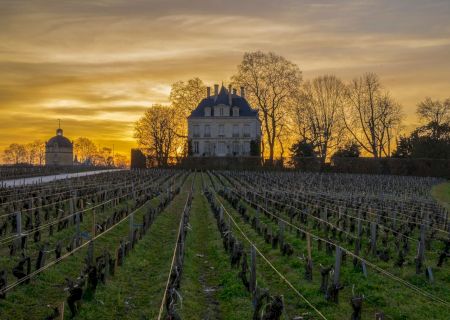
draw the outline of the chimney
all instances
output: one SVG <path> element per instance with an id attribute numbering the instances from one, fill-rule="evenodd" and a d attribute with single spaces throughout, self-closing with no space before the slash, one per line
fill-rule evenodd
<path id="1" fill-rule="evenodd" d="M 220 85 L 216 84 L 214 86 L 214 92 L 215 96 L 218 96 L 219 86 Z"/>
<path id="2" fill-rule="evenodd" d="M 241 93 L 240 94 L 242 98 L 245 98 L 245 90 L 243 86 L 240 87 L 240 91 Z"/>
<path id="3" fill-rule="evenodd" d="M 209 99 L 211 91 L 211 87 L 208 86 L 207 89 L 207 96 Z"/>
<path id="4" fill-rule="evenodd" d="M 237 92 L 236 88 L 233 88 L 233 95 L 236 95 L 237 93 Z"/>
<path id="5" fill-rule="evenodd" d="M 230 107 L 232 104 L 232 87 L 230 84 L 228 88 L 229 102 Z"/>

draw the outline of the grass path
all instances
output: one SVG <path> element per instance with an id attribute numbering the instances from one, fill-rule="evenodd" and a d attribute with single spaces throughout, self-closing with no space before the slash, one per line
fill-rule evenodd
<path id="1" fill-rule="evenodd" d="M 229 257 L 224 251 L 221 238 L 214 217 L 207 200 L 201 191 L 201 176 L 197 175 L 190 219 L 191 230 L 189 230 L 186 239 L 186 246 L 183 275 L 181 283 L 181 294 L 183 301 L 180 313 L 183 319 L 250 319 L 252 314 L 251 299 L 238 276 L 238 270 L 231 269 Z"/>
<path id="2" fill-rule="evenodd" d="M 139 241 L 122 267 L 116 269 L 115 277 L 105 286 L 99 287 L 94 300 L 84 304 L 77 319 L 155 319 L 158 314 L 166 283 L 177 233 L 177 230 L 181 215 L 193 176 L 192 174 L 184 184 L 180 193 L 156 219 L 144 238 Z"/>

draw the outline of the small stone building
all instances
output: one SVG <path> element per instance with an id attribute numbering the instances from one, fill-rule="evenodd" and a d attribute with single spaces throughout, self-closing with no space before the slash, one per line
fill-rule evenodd
<path id="1" fill-rule="evenodd" d="M 56 132 L 56 135 L 46 142 L 46 166 L 69 166 L 73 165 L 73 143 L 67 138 L 63 136 L 63 130 L 59 127 Z"/>
<path id="2" fill-rule="evenodd" d="M 251 155 L 251 145 L 260 145 L 261 137 L 261 124 L 258 115 L 258 111 L 252 108 L 245 98 L 245 92 L 242 86 L 240 95 L 230 86 L 227 91 L 223 84 L 219 92 L 219 85 L 214 85 L 214 94 L 211 94 L 211 90 L 208 86 L 206 96 L 188 118 L 188 136 L 190 147 L 190 154 L 195 157 L 201 156 L 212 157 L 228 157 L 232 156 L 247 157 Z"/>

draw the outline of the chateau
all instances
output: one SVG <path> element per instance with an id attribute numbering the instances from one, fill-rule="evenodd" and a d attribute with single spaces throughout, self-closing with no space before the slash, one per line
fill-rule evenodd
<path id="1" fill-rule="evenodd" d="M 245 91 L 243 87 L 240 88 L 240 95 L 233 89 L 229 86 L 228 90 L 222 85 L 219 93 L 219 84 L 214 85 L 214 94 L 211 96 L 211 88 L 207 86 L 207 95 L 192 112 L 188 118 L 188 138 L 190 155 L 195 157 L 204 156 L 215 156 L 219 157 L 232 156 L 251 156 L 251 145 L 255 146 L 258 150 L 261 139 L 261 124 L 258 115 L 258 111 L 251 108 L 245 97 Z"/>

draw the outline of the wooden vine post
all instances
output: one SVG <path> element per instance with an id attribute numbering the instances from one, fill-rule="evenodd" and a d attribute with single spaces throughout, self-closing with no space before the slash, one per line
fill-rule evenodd
<path id="1" fill-rule="evenodd" d="M 251 259 L 250 260 L 251 264 L 250 269 L 250 291 L 252 295 L 253 301 L 253 303 L 255 303 L 256 293 L 257 284 L 256 281 L 256 251 L 254 246 L 252 244 L 251 249 L 250 255 Z"/>

